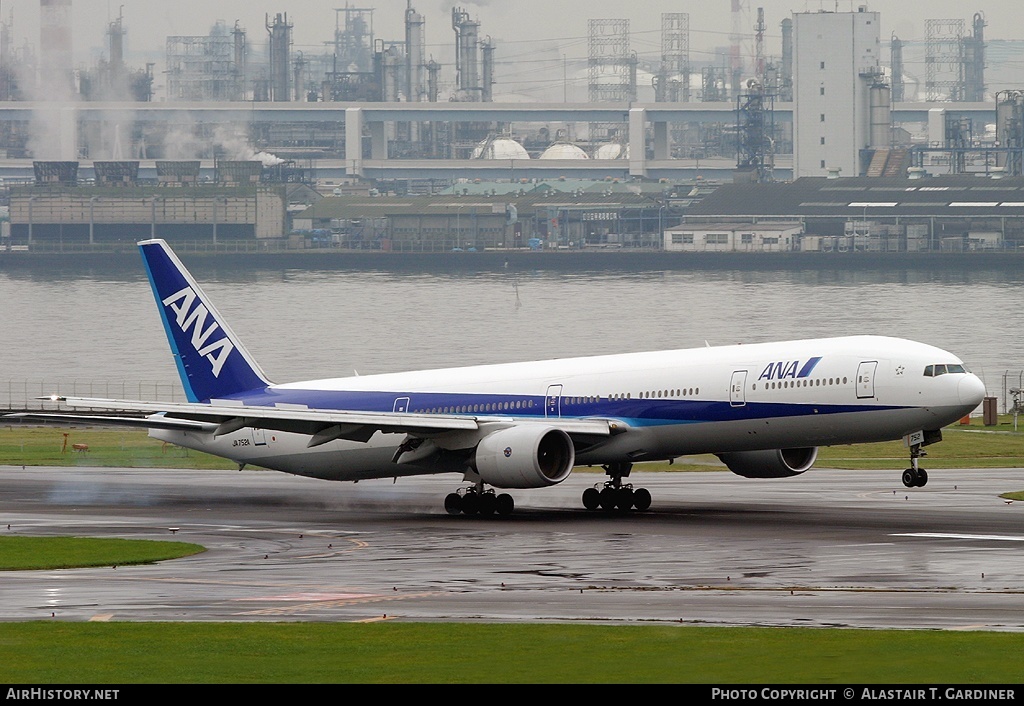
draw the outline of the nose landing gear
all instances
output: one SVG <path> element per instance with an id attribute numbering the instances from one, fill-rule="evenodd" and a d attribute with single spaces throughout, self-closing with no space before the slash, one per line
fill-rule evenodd
<path id="1" fill-rule="evenodd" d="M 906 469 L 902 475 L 902 482 L 907 488 L 920 487 L 924 487 L 928 480 L 928 476 L 927 471 L 919 467 L 919 458 L 928 455 L 922 449 L 923 444 L 918 443 L 910 446 L 910 454 L 911 468 Z"/>

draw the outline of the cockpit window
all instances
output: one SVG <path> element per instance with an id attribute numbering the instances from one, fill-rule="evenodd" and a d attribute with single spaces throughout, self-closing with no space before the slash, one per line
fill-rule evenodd
<path id="1" fill-rule="evenodd" d="M 924 377 L 934 377 L 949 373 L 966 373 L 967 371 L 965 367 L 961 364 L 939 364 L 935 365 L 928 365 L 924 370 Z"/>

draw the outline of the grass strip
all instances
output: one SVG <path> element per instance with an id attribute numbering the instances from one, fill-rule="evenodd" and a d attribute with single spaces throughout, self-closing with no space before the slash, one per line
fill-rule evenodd
<path id="1" fill-rule="evenodd" d="M 113 538 L 2 536 L 0 540 L 0 570 L 33 570 L 145 564 L 180 558 L 206 551 L 203 546 L 183 542 L 136 540 Z"/>
<path id="2" fill-rule="evenodd" d="M 1024 635 L 1018 633 L 772 628 L 432 623 L 309 623 L 295 624 L 81 623 L 33 622 L 0 625 L 0 639 L 5 657 L 0 663 L 0 680 L 10 683 L 103 684 L 158 683 L 545 683 L 855 683 L 1018 684 Z"/>

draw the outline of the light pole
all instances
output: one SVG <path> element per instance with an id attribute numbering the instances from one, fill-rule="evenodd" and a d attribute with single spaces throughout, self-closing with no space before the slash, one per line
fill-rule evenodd
<path id="1" fill-rule="evenodd" d="M 156 239 L 156 221 L 157 219 L 156 206 L 157 200 L 160 198 L 154 196 L 151 200 L 151 238 Z"/>
<path id="2" fill-rule="evenodd" d="M 461 221 L 460 223 L 461 211 L 464 205 L 460 204 L 457 208 L 457 223 L 456 244 L 456 248 L 459 249 L 461 248 Z"/>
<path id="3" fill-rule="evenodd" d="M 36 196 L 30 196 L 28 200 L 28 246 L 31 250 L 33 233 L 33 203 Z"/>
<path id="4" fill-rule="evenodd" d="M 223 200 L 224 200 L 226 204 L 226 199 L 222 199 L 222 197 L 214 197 L 212 206 L 213 212 L 213 219 L 212 238 L 214 250 L 216 250 L 217 244 L 217 231 L 218 225 L 217 208 L 217 204 Z M 225 207 L 225 213 L 226 211 L 226 205 Z"/>
<path id="5" fill-rule="evenodd" d="M 94 247 L 94 204 L 99 197 L 97 196 L 90 197 L 89 214 L 89 240 L 90 248 Z"/>
<path id="6" fill-rule="evenodd" d="M 663 213 L 667 206 L 667 204 L 663 204 L 659 207 L 658 214 L 658 231 L 659 245 L 660 249 L 664 249 L 664 243 L 665 241 L 664 236 Z"/>

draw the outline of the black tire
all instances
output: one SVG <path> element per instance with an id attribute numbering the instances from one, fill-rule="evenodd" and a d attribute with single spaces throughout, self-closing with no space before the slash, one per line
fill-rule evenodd
<path id="1" fill-rule="evenodd" d="M 633 505 L 633 497 L 634 493 L 631 488 L 620 488 L 617 492 L 617 508 L 622 511 L 628 511 L 632 509 Z"/>
<path id="2" fill-rule="evenodd" d="M 444 501 L 444 505 L 446 512 L 450 515 L 459 515 L 462 511 L 462 497 L 457 493 L 454 492 L 447 495 Z"/>
<path id="3" fill-rule="evenodd" d="M 479 496 L 478 511 L 481 516 L 489 516 L 495 513 L 497 506 L 497 501 L 496 496 L 492 493 L 484 493 Z"/>
<path id="4" fill-rule="evenodd" d="M 593 511 L 599 509 L 601 501 L 600 492 L 595 488 L 591 487 L 586 489 L 583 493 L 582 500 L 584 507 L 588 510 Z"/>
<path id="5" fill-rule="evenodd" d="M 475 493 L 468 493 L 462 497 L 462 512 L 466 515 L 474 515 L 478 513 L 480 505 L 479 496 Z"/>
<path id="6" fill-rule="evenodd" d="M 652 501 L 651 493 L 645 488 L 635 489 L 632 495 L 632 500 L 634 508 L 639 511 L 645 511 L 650 508 Z"/>
<path id="7" fill-rule="evenodd" d="M 918 469 L 917 487 L 923 487 L 927 484 L 928 480 L 928 475 L 926 470 L 922 469 Z"/>
<path id="8" fill-rule="evenodd" d="M 902 475 L 902 481 L 905 487 L 910 488 L 917 487 L 918 481 L 918 474 L 913 468 L 907 468 Z"/>
<path id="9" fill-rule="evenodd" d="M 514 500 L 511 495 L 502 493 L 496 497 L 496 511 L 498 515 L 506 516 L 511 514 L 514 509 Z"/>
<path id="10" fill-rule="evenodd" d="M 602 510 L 609 511 L 613 510 L 617 507 L 618 494 L 616 489 L 609 487 L 605 487 L 600 492 L 600 506 Z"/>

